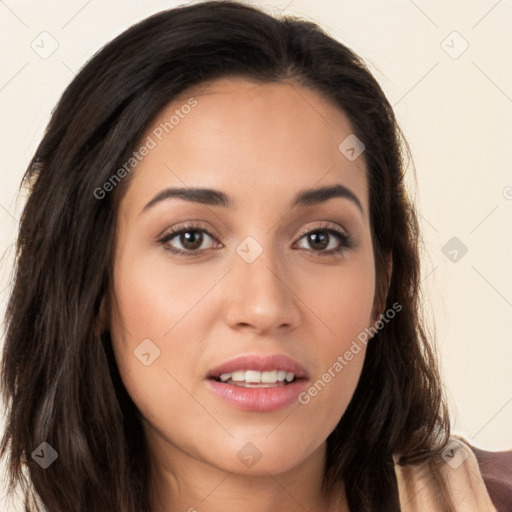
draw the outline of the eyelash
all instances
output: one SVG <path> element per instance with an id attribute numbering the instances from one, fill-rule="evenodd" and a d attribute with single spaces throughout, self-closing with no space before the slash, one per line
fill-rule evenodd
<path id="1" fill-rule="evenodd" d="M 318 251 L 312 250 L 310 251 L 317 253 L 321 256 L 326 257 L 335 257 L 342 254 L 354 247 L 354 240 L 352 236 L 343 232 L 333 224 L 327 224 L 327 225 L 311 229 L 301 234 L 299 241 L 308 234 L 322 232 L 335 235 L 341 240 L 342 244 L 339 248 L 335 249 Z M 165 234 L 157 240 L 158 244 L 165 246 L 171 240 L 179 235 L 189 232 L 203 232 L 213 239 L 216 239 L 204 228 L 198 224 L 191 223 L 180 225 L 170 232 Z M 179 257 L 191 258 L 200 256 L 200 252 L 205 250 L 193 250 L 186 251 L 169 247 L 164 247 L 165 250 L 170 252 Z"/>

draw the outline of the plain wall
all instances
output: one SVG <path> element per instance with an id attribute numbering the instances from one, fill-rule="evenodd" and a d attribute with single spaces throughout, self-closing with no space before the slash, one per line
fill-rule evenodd
<path id="1" fill-rule="evenodd" d="M 388 96 L 412 150 L 418 182 L 409 171 L 410 190 L 419 210 L 424 240 L 423 281 L 426 310 L 435 324 L 447 393 L 456 430 L 475 445 L 490 450 L 512 449 L 512 340 L 510 334 L 512 314 L 512 151 L 510 122 L 512 113 L 512 68 L 510 58 L 512 43 L 512 2 L 507 0 L 434 2 L 405 0 L 382 1 L 356 0 L 271 0 L 259 3 L 271 13 L 283 12 L 310 18 L 363 57 Z M 23 201 L 17 197 L 20 180 L 42 136 L 50 114 L 67 84 L 96 50 L 131 25 L 150 14 L 186 2 L 164 1 L 74 1 L 18 2 L 0 2 L 0 40 L 2 56 L 0 71 L 1 146 L 0 229 L 1 266 L 0 271 L 0 306 L 4 312 L 13 261 L 13 248 Z M 57 50 L 46 59 L 41 58 L 31 46 L 54 45 L 45 31 L 59 44 Z M 0 488 L 0 509 L 8 511 Z M 462 243 L 468 251 L 461 257 Z"/>

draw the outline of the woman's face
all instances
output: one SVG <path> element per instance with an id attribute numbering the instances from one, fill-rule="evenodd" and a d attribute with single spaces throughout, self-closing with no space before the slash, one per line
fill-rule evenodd
<path id="1" fill-rule="evenodd" d="M 189 459 L 230 472 L 250 474 L 275 474 L 295 467 L 323 450 L 325 440 L 342 416 L 355 390 L 366 351 L 360 335 L 376 321 L 372 316 L 375 288 L 374 262 L 369 221 L 368 187 L 365 164 L 347 117 L 316 93 L 295 84 L 256 85 L 240 78 L 225 78 L 191 89 L 163 110 L 146 133 L 131 180 L 119 207 L 113 291 L 117 302 L 110 323 L 116 358 L 124 384 L 143 417 L 147 438 L 158 457 Z M 315 194 L 311 191 L 338 186 L 338 193 Z M 179 196 L 170 191 L 177 187 L 183 191 Z M 183 227 L 183 234 L 172 234 Z M 193 192 L 198 189 L 216 192 Z"/>

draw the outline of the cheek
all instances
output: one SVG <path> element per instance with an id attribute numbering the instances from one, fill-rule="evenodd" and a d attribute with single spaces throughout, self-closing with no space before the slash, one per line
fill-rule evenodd
<path id="1" fill-rule="evenodd" d="M 187 408 L 187 414 L 191 422 L 196 415 L 199 424 L 204 411 L 199 407 L 193 408 L 194 402 L 185 390 L 191 388 L 191 381 L 196 377 L 197 349 L 204 334 L 203 323 L 200 319 L 205 314 L 201 308 L 206 301 L 201 301 L 219 278 L 211 273 L 194 278 L 173 268 L 165 258 L 143 260 L 137 257 L 136 247 L 123 251 L 123 256 L 118 260 L 115 273 L 115 293 L 117 306 L 114 310 L 111 322 L 112 343 L 119 371 L 128 393 L 145 418 L 155 424 L 171 425 L 175 420 L 175 411 Z"/>
<path id="2" fill-rule="evenodd" d="M 180 327 L 183 320 L 187 321 L 186 316 L 195 314 L 198 305 L 219 278 L 213 273 L 185 272 L 181 266 L 171 264 L 166 257 L 147 258 L 137 257 L 136 249 L 133 249 L 131 256 L 125 256 L 118 261 L 115 274 L 117 307 L 117 324 L 124 325 L 131 343 L 138 343 L 146 338 L 165 344 Z"/>
<path id="3" fill-rule="evenodd" d="M 318 334 L 322 329 L 323 335 L 316 341 L 324 354 L 332 359 L 334 353 L 347 350 L 353 340 L 362 332 L 371 325 L 375 290 L 375 277 L 372 259 L 359 257 L 339 268 L 336 272 L 325 272 L 317 271 L 314 276 L 310 274 L 301 279 L 301 297 L 306 297 L 305 301 L 309 309 L 317 318 L 316 326 Z"/>
<path id="4" fill-rule="evenodd" d="M 318 274 L 314 280 L 308 279 L 307 303 L 313 313 L 317 317 L 316 330 L 311 332 L 311 339 L 314 339 L 317 347 L 318 366 L 309 386 L 299 399 L 300 403 L 310 409 L 310 413 L 325 423 L 327 431 L 332 430 L 343 414 L 355 390 L 361 373 L 366 351 L 366 345 L 372 335 L 369 329 L 373 324 L 371 316 L 375 289 L 373 262 L 369 260 L 340 269 L 339 275 L 326 278 Z M 317 284 L 316 288 L 311 286 L 312 282 Z"/>

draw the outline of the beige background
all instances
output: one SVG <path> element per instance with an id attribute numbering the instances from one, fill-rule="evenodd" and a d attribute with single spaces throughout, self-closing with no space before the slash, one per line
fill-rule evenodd
<path id="1" fill-rule="evenodd" d="M 512 69 L 509 50 L 512 46 L 512 0 L 449 1 L 405 0 L 271 0 L 258 3 L 270 11 L 297 14 L 314 20 L 362 56 L 383 87 L 395 110 L 413 152 L 417 175 L 417 186 L 414 190 L 426 244 L 423 265 L 426 307 L 435 322 L 442 356 L 443 371 L 456 429 L 477 446 L 495 450 L 512 448 L 512 339 L 510 333 L 512 313 L 512 151 L 510 122 L 512 111 Z M 0 229 L 0 306 L 4 312 L 13 260 L 13 245 L 23 200 L 16 200 L 20 179 L 39 141 L 51 111 L 68 82 L 93 53 L 112 38 L 145 16 L 186 2 L 155 0 L 144 1 L 97 0 L 33 1 L 0 0 L 0 39 L 2 62 L 0 69 L 1 148 Z M 55 52 L 44 60 L 30 46 L 46 30 L 59 46 Z M 467 253 L 453 262 L 443 252 L 443 246 L 454 236 L 468 248 Z M 8 510 L 0 486 L 0 509 Z"/>

